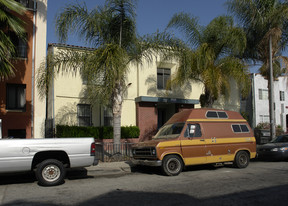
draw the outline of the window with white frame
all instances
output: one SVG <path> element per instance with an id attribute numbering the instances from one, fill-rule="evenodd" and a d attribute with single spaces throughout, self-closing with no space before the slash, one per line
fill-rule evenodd
<path id="1" fill-rule="evenodd" d="M 163 90 L 167 89 L 168 90 L 172 89 L 168 87 L 167 86 L 168 81 L 171 77 L 171 69 L 165 68 L 157 68 L 157 89 Z"/>
<path id="2" fill-rule="evenodd" d="M 6 87 L 6 109 L 9 110 L 17 110 L 26 111 L 26 85 L 24 84 L 7 84 Z"/>
<path id="3" fill-rule="evenodd" d="M 285 101 L 285 95 L 284 91 L 280 91 L 280 101 Z"/>
<path id="4" fill-rule="evenodd" d="M 260 115 L 260 122 L 270 122 L 270 120 L 269 115 Z"/>
<path id="5" fill-rule="evenodd" d="M 78 104 L 77 107 L 77 112 L 78 126 L 91 126 L 91 105 L 89 104 Z"/>
<path id="6" fill-rule="evenodd" d="M 261 89 L 257 90 L 259 91 L 259 100 L 268 100 L 268 90 L 266 89 Z"/>

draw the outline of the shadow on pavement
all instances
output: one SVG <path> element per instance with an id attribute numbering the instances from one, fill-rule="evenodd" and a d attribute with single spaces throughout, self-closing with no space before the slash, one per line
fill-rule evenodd
<path id="1" fill-rule="evenodd" d="M 287 193 L 288 189 L 288 185 L 282 185 L 273 187 L 250 191 L 243 190 L 242 192 L 228 194 L 226 195 L 215 196 L 204 198 L 199 198 L 192 196 L 184 194 L 176 193 L 167 193 L 147 192 L 125 191 L 121 189 L 116 189 L 116 190 L 77 204 L 79 206 L 99 205 L 106 206 L 116 205 L 119 206 L 140 206 L 158 206 L 175 205 L 179 206 L 186 205 L 216 206 L 229 205 L 237 206 L 241 205 L 269 206 L 273 205 L 282 206 L 286 206 L 288 199 Z M 58 204 L 42 202 L 18 202 L 12 202 L 8 204 L 4 204 L 3 206 L 12 206 L 18 205 L 25 206 L 32 205 L 36 206 L 40 205 L 45 206 L 54 206 Z"/>

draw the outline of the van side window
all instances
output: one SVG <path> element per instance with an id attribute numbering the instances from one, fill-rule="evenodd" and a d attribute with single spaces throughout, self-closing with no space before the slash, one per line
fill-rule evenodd
<path id="1" fill-rule="evenodd" d="M 247 125 L 243 124 L 233 124 L 232 126 L 233 132 L 238 133 L 244 133 L 249 132 L 249 127 L 248 129 Z"/>
<path id="2" fill-rule="evenodd" d="M 215 118 L 224 119 L 228 118 L 228 116 L 226 112 L 222 111 L 209 111 L 206 113 L 206 117 L 209 118 Z"/>
<path id="3" fill-rule="evenodd" d="M 186 131 L 185 129 L 184 137 L 201 137 L 202 135 L 201 129 L 199 124 L 187 124 Z"/>

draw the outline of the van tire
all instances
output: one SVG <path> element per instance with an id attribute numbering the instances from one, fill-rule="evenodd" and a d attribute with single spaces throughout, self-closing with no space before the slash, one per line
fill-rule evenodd
<path id="1" fill-rule="evenodd" d="M 234 166 L 238 168 L 246 168 L 249 164 L 250 159 L 249 154 L 245 151 L 239 151 L 236 155 L 234 161 Z"/>
<path id="2" fill-rule="evenodd" d="M 38 181 L 39 185 L 46 186 L 53 186 L 58 185 L 64 182 L 64 179 L 66 174 L 66 170 L 62 162 L 59 161 L 55 159 L 49 159 L 42 161 L 37 167 L 35 173 L 36 177 Z"/>
<path id="3" fill-rule="evenodd" d="M 181 172 L 183 168 L 183 164 L 182 160 L 179 156 L 175 155 L 167 155 L 169 156 L 165 156 L 162 162 L 162 171 L 165 175 L 170 176 L 176 176 L 181 173 Z"/>

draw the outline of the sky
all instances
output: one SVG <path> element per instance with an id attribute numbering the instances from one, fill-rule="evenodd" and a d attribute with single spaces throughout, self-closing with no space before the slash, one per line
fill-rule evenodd
<path id="1" fill-rule="evenodd" d="M 137 31 L 139 35 L 151 34 L 159 31 L 163 31 L 172 17 L 176 13 L 183 12 L 188 13 L 194 16 L 199 18 L 199 25 L 206 25 L 213 19 L 218 16 L 227 14 L 227 9 L 225 5 L 226 0 L 139 0 L 136 9 L 136 14 L 137 16 L 136 21 Z M 55 33 L 55 16 L 68 4 L 76 2 L 76 0 L 48 0 L 47 29 L 47 43 L 60 43 Z M 105 0 L 78 0 L 79 4 L 85 2 L 89 10 L 99 5 L 104 6 Z M 68 40 L 66 44 L 78 46 L 90 46 L 86 45 L 77 38 L 68 36 Z"/>

